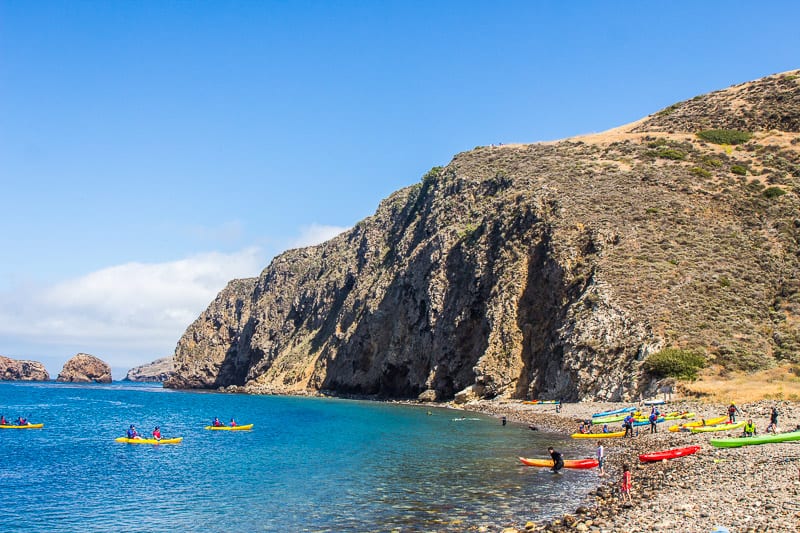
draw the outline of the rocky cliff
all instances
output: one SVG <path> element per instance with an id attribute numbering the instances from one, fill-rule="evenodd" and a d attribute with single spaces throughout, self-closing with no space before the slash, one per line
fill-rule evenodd
<path id="1" fill-rule="evenodd" d="M 17 360 L 2 356 L 0 356 L 0 380 L 5 381 L 48 381 L 50 377 L 44 366 L 40 362 L 25 360 Z"/>
<path id="2" fill-rule="evenodd" d="M 150 363 L 133 368 L 128 371 L 124 380 L 139 382 L 162 382 L 171 377 L 174 371 L 173 356 L 158 359 Z"/>
<path id="3" fill-rule="evenodd" d="M 289 251 L 275 258 L 257 279 L 233 280 L 181 337 L 175 353 L 176 375 L 167 382 L 168 387 L 215 387 L 236 385 L 253 392 L 322 390 L 393 397 L 451 398 L 457 395 L 619 400 L 634 397 L 653 382 L 643 371 L 641 361 L 661 347 L 692 348 L 725 368 L 761 368 L 782 359 L 800 361 L 800 284 L 798 280 L 800 224 L 800 135 L 799 131 L 800 71 L 780 74 L 679 103 L 631 125 L 601 134 L 548 143 L 479 148 L 456 156 L 446 168 L 434 168 L 417 184 L 396 192 L 380 204 L 375 214 L 322 245 Z"/>
<path id="4" fill-rule="evenodd" d="M 82 353 L 78 353 L 66 362 L 58 376 L 56 381 L 63 382 L 90 383 L 112 383 L 111 369 L 109 365 L 100 359 L 89 354 Z"/>

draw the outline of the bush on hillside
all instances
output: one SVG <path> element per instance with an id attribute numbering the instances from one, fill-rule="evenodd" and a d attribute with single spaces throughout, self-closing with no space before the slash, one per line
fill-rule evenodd
<path id="1" fill-rule="evenodd" d="M 772 186 L 764 190 L 762 194 L 767 198 L 773 198 L 781 196 L 787 193 L 781 188 Z"/>
<path id="2" fill-rule="evenodd" d="M 745 166 L 739 165 L 732 165 L 731 167 L 731 171 L 732 173 L 737 175 L 746 176 L 747 174 L 747 169 Z"/>
<path id="3" fill-rule="evenodd" d="M 648 373 L 658 378 L 671 377 L 679 379 L 687 379 L 691 380 L 696 379 L 698 370 L 705 366 L 705 357 L 701 354 L 693 351 L 674 348 L 667 348 L 649 356 L 643 363 L 644 370 Z"/>
<path id="4" fill-rule="evenodd" d="M 738 130 L 716 129 L 704 130 L 697 133 L 697 136 L 706 141 L 716 144 L 726 144 L 733 145 L 742 144 L 748 141 L 753 137 L 752 133 Z"/>

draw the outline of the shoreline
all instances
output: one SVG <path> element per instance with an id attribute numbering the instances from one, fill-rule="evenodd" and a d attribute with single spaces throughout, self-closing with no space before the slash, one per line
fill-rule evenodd
<path id="1" fill-rule="evenodd" d="M 741 429 L 711 433 L 668 432 L 668 427 L 684 421 L 668 421 L 658 425 L 658 432 L 650 435 L 648 426 L 639 427 L 639 437 L 631 438 L 602 439 L 606 456 L 605 477 L 598 477 L 598 487 L 589 494 L 595 501 L 557 519 L 523 524 L 503 524 L 500 529 L 504 533 L 535 531 L 557 532 L 586 531 L 631 533 L 652 531 L 709 533 L 717 526 L 727 528 L 731 533 L 770 532 L 800 532 L 800 441 L 784 443 L 745 446 L 740 448 L 715 448 L 709 444 L 709 439 L 741 435 Z M 515 422 L 533 425 L 542 430 L 564 434 L 576 433 L 579 421 L 590 419 L 593 413 L 638 404 L 601 402 L 564 403 L 557 414 L 554 405 L 531 405 L 509 400 L 480 400 L 461 405 L 448 405 L 453 408 L 477 412 Z M 738 405 L 737 421 L 752 418 L 760 435 L 768 426 L 771 407 L 776 406 L 779 412 L 779 433 L 800 426 L 800 403 L 780 400 L 764 400 Z M 675 400 L 659 406 L 660 412 L 689 411 L 703 418 L 727 415 L 727 405 L 692 401 Z M 697 454 L 658 463 L 639 463 L 638 454 L 689 446 L 702 446 Z M 630 465 L 633 479 L 632 505 L 622 505 L 618 489 L 624 462 Z M 608 424 L 618 428 L 620 423 Z"/>

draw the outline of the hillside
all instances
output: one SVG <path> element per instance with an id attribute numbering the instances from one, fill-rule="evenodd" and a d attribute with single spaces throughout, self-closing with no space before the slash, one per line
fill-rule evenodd
<path id="1" fill-rule="evenodd" d="M 419 182 L 384 199 L 375 214 L 327 243 L 281 254 L 255 279 L 233 281 L 186 331 L 175 350 L 175 376 L 166 383 L 173 387 L 212 387 L 239 385 L 252 392 L 294 392 L 317 390 L 386 396 L 450 399 L 460 391 L 484 397 L 543 397 L 614 400 L 633 398 L 655 383 L 640 362 L 663 348 L 674 347 L 701 352 L 709 362 L 727 369 L 759 370 L 783 361 L 800 364 L 800 70 L 759 79 L 677 104 L 632 124 L 609 132 L 550 143 L 479 148 L 457 155 L 446 167 L 433 169 Z"/>

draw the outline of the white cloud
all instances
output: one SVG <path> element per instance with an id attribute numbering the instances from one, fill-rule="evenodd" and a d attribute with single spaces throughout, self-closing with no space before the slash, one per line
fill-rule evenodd
<path id="1" fill-rule="evenodd" d="M 114 366 L 132 360 L 143 362 L 170 354 L 183 331 L 204 310 L 230 279 L 254 276 L 266 265 L 263 253 L 259 248 L 248 248 L 235 253 L 205 253 L 166 263 L 128 263 L 107 268 L 49 286 L 14 290 L 0 295 L 0 337 L 5 345 L 26 347 L 32 351 L 41 351 L 41 347 L 80 346 L 80 350 L 99 356 Z"/>
<path id="2" fill-rule="evenodd" d="M 313 224 L 302 227 L 300 236 L 290 243 L 290 248 L 298 248 L 316 245 L 326 241 L 349 229 L 348 227 L 343 227 L 326 225 Z"/>

